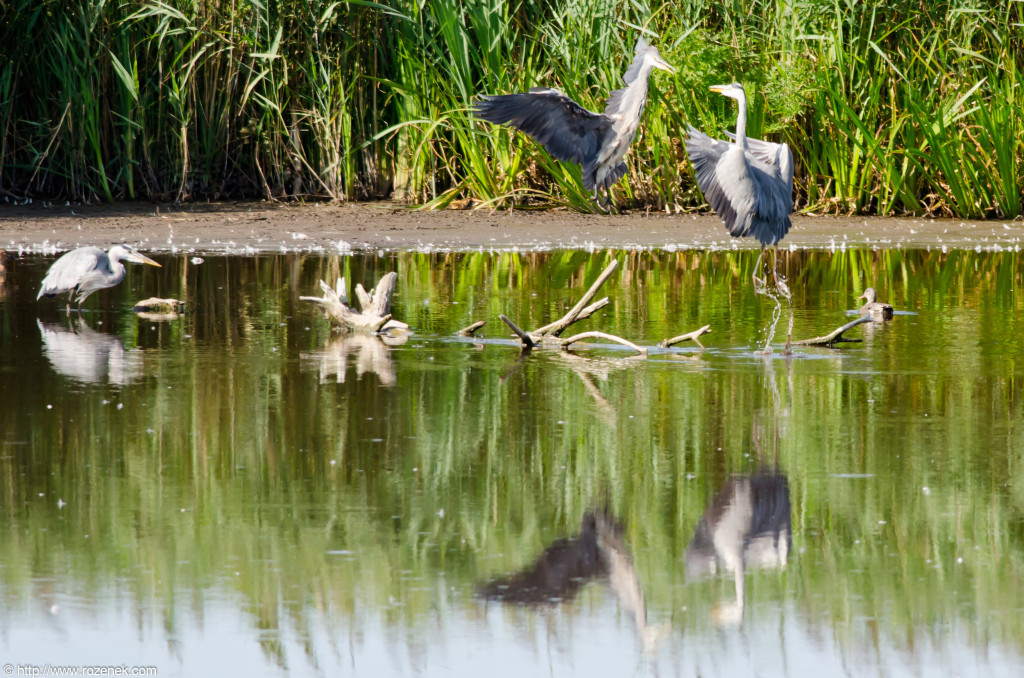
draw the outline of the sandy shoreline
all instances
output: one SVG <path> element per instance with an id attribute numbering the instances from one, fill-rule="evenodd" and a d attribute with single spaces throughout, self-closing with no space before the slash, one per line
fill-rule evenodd
<path id="1" fill-rule="evenodd" d="M 182 205 L 136 203 L 90 206 L 0 206 L 0 247 L 12 252 L 58 252 L 85 245 L 107 246 L 119 242 L 135 244 L 145 251 L 194 251 L 198 253 L 250 253 L 291 251 L 520 249 L 537 250 L 572 248 L 755 248 L 753 240 L 730 238 L 715 215 L 636 213 L 613 216 L 586 215 L 563 211 L 414 211 L 388 203 L 285 205 L 254 202 Z M 794 248 L 867 247 L 1018 249 L 1024 238 L 1024 221 L 974 221 L 914 218 L 810 217 L 796 215 L 793 228 L 781 245 Z"/>

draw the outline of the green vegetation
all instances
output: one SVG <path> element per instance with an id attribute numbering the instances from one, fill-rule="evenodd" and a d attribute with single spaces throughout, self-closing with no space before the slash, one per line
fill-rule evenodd
<path id="1" fill-rule="evenodd" d="M 81 200 L 226 198 L 230 197 L 367 199 L 391 196 L 436 207 L 467 197 L 492 207 L 556 203 L 590 211 L 576 168 L 558 164 L 524 136 L 473 121 L 467 110 L 477 93 L 508 93 L 539 85 L 556 86 L 591 109 L 601 110 L 606 93 L 617 87 L 641 27 L 679 71 L 674 77 L 659 72 L 618 200 L 625 205 L 669 210 L 702 206 L 681 141 L 688 123 L 718 135 L 735 122 L 733 102 L 707 92 L 707 85 L 736 79 L 753 94 L 749 133 L 791 143 L 797 158 L 797 203 L 812 210 L 845 213 L 925 213 L 974 217 L 1020 215 L 1024 172 L 1023 3 L 989 0 L 913 3 L 846 0 L 687 2 L 591 0 L 381 0 L 209 0 L 2 0 L 0 10 L 0 192 L 9 199 L 30 196 Z"/>

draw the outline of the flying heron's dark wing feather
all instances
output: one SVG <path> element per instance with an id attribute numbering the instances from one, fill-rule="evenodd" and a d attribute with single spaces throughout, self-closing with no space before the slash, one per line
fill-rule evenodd
<path id="1" fill-rule="evenodd" d="M 85 247 L 68 252 L 59 258 L 50 268 L 42 283 L 37 299 L 44 296 L 51 297 L 72 291 L 88 276 L 107 260 L 107 254 L 102 250 L 96 247 Z"/>
<path id="2" fill-rule="evenodd" d="M 593 189 L 593 172 L 588 172 L 587 167 L 596 161 L 599 148 L 612 126 L 611 120 L 604 116 L 585 109 L 556 89 L 534 89 L 528 93 L 488 96 L 481 96 L 472 110 L 476 116 L 494 124 L 508 124 L 526 133 L 543 146 L 551 156 L 559 160 L 575 162 L 584 167 L 584 179 L 588 189 Z"/>
<path id="3" fill-rule="evenodd" d="M 616 183 L 627 173 L 627 166 L 624 162 L 620 162 L 614 166 L 605 179 L 605 187 L 613 186 Z"/>

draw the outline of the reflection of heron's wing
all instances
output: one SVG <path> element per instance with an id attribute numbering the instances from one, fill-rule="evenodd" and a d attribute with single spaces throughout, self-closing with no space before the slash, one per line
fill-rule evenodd
<path id="1" fill-rule="evenodd" d="M 43 343 L 44 352 L 56 371 L 71 378 L 90 383 L 102 383 L 127 384 L 142 375 L 142 356 L 136 351 L 126 351 L 119 337 L 95 331 L 82 322 L 78 324 L 76 332 L 57 324 L 43 323 L 37 320 Z"/>
<path id="2" fill-rule="evenodd" d="M 488 96 L 482 94 L 472 110 L 477 117 L 495 124 L 508 124 L 528 134 L 545 148 L 551 156 L 559 160 L 575 162 L 583 166 L 584 184 L 587 190 L 593 190 L 595 181 L 593 171 L 588 171 L 588 165 L 596 162 L 601 145 L 612 130 L 612 122 L 608 117 L 585 109 L 556 89 L 534 88 L 528 93 Z"/>
<path id="3" fill-rule="evenodd" d="M 720 562 L 731 572 L 742 566 L 748 568 L 780 568 L 786 565 L 791 538 L 791 524 L 788 482 L 782 474 L 759 474 L 751 476 L 734 476 L 728 479 L 696 526 L 693 538 L 685 554 L 687 574 L 691 577 L 714 574 Z"/>
<path id="4" fill-rule="evenodd" d="M 540 604 L 571 599 L 587 581 L 605 572 L 595 533 L 595 517 L 588 513 L 584 517 L 580 532 L 576 537 L 557 540 L 542 553 L 529 568 L 509 576 L 497 579 L 483 586 L 480 594 L 487 599 L 524 604 Z"/>

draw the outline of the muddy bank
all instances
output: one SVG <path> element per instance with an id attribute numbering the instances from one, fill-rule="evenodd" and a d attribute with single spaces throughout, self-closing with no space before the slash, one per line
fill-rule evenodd
<path id="1" fill-rule="evenodd" d="M 730 238 L 715 215 L 636 213 L 612 216 L 585 215 L 564 211 L 519 211 L 515 212 L 461 211 L 423 212 L 386 203 L 326 205 L 280 205 L 256 202 L 158 206 L 142 203 L 89 206 L 0 206 L 0 248 L 16 251 L 61 251 L 85 245 L 105 246 L 119 242 L 133 243 L 148 251 L 223 252 L 340 251 L 367 249 L 427 249 L 438 250 L 592 248 L 756 248 L 754 240 Z M 781 245 L 794 248 L 824 248 L 848 246 L 977 248 L 1000 249 L 1019 247 L 1024 235 L 1023 221 L 971 221 L 910 218 L 849 218 L 793 216 L 794 227 Z"/>

